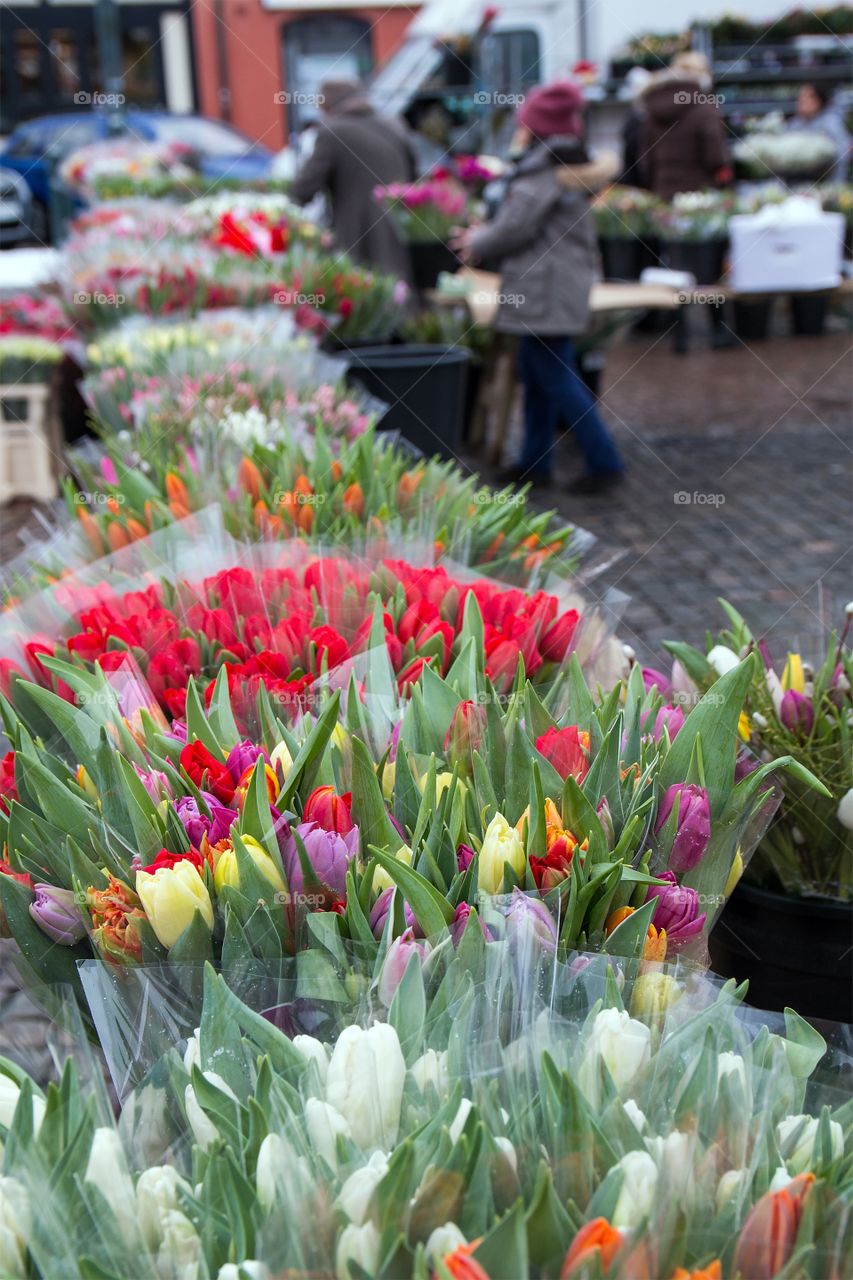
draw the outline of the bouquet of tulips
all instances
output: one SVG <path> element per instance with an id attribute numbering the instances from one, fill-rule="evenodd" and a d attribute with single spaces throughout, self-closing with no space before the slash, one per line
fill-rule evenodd
<path id="1" fill-rule="evenodd" d="M 487 951 L 474 924 L 466 932 L 465 950 L 436 957 L 428 975 L 413 957 L 395 986 L 386 981 L 387 956 L 363 995 L 341 1006 L 296 998 L 261 1017 L 208 967 L 198 1025 L 167 1050 L 143 1084 L 127 1095 L 118 1125 L 100 1088 L 79 1079 L 72 1060 L 45 1092 L 12 1061 L 0 1059 L 5 1145 L 0 1195 L 6 1226 L 0 1241 L 5 1276 L 56 1280 L 125 1275 L 129 1253 L 139 1280 L 264 1280 L 326 1276 L 347 1280 L 569 1280 L 598 1275 L 613 1280 L 745 1280 L 841 1276 L 851 1242 L 853 1112 L 829 1080 L 835 1063 L 820 1036 L 795 1016 L 745 1018 L 737 992 L 684 969 L 575 954 L 563 961 L 533 961 L 511 939 Z"/>
<path id="2" fill-rule="evenodd" d="M 431 176 L 413 183 L 395 183 L 374 188 L 374 197 L 389 210 L 404 237 L 408 242 L 417 244 L 435 241 L 446 242 L 453 228 L 464 223 L 470 216 L 468 196 L 463 186 L 448 174 L 439 177 Z"/>
<path id="3" fill-rule="evenodd" d="M 853 618 L 853 607 L 848 607 L 842 632 L 830 635 L 822 662 L 814 667 L 793 651 L 775 665 L 766 642 L 753 634 L 740 613 L 722 601 L 731 626 L 714 641 L 709 638 L 706 654 L 682 643 L 667 646 L 699 690 L 707 690 L 746 653 L 755 652 L 760 658 L 746 695 L 740 735 L 761 760 L 780 752 L 800 760 L 824 785 L 820 793 L 801 787 L 794 777 L 787 780 L 782 805 L 760 845 L 751 870 L 751 880 L 797 895 L 815 895 L 850 901 L 853 896 L 853 720 L 853 656 L 847 643 Z"/>
<path id="4" fill-rule="evenodd" d="M 710 191 L 677 193 L 669 204 L 654 209 L 651 213 L 652 231 L 666 241 L 682 241 L 697 242 L 711 240 L 725 239 L 728 233 L 728 222 L 735 209 L 734 195 L 726 192 Z"/>
<path id="5" fill-rule="evenodd" d="M 623 239 L 635 237 L 642 239 L 657 234 L 653 219 L 656 211 L 662 207 L 661 200 L 649 192 L 633 187 L 614 185 L 595 196 L 592 205 L 597 235 L 602 238 Z"/>

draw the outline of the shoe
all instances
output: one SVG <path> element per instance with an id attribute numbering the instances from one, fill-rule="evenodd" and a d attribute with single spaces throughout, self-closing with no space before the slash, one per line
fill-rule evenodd
<path id="1" fill-rule="evenodd" d="M 517 464 L 500 470 L 496 477 L 496 483 L 501 486 L 530 484 L 534 487 L 549 488 L 553 483 L 553 475 L 549 472 L 529 469 Z"/>
<path id="2" fill-rule="evenodd" d="M 615 487 L 624 480 L 624 471 L 613 471 L 589 473 L 580 477 L 568 486 L 568 492 L 575 495 L 592 495 L 605 492 Z"/>

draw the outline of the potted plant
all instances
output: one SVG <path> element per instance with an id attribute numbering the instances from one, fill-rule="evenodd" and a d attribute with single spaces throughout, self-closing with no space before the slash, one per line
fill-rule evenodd
<path id="1" fill-rule="evenodd" d="M 602 261 L 604 279 L 637 280 L 644 268 L 657 262 L 657 233 L 652 217 L 653 212 L 662 206 L 662 202 L 649 192 L 626 186 L 614 185 L 598 195 L 592 204 Z"/>
<path id="2" fill-rule="evenodd" d="M 447 243 L 452 229 L 467 222 L 469 212 L 469 197 L 463 186 L 450 175 L 440 170 L 438 176 L 433 175 L 414 183 L 396 183 L 375 188 L 374 195 L 389 211 L 410 248 L 414 283 L 419 290 L 433 287 L 442 271 L 456 271 L 461 263 Z"/>
<path id="3" fill-rule="evenodd" d="M 796 1007 L 808 1016 L 849 1022 L 853 1000 L 850 954 L 853 901 L 853 752 L 851 746 L 853 659 L 848 643 L 853 617 L 853 606 L 848 605 L 843 631 L 830 635 L 823 661 L 813 669 L 798 653 L 789 653 L 784 662 L 773 662 L 766 643 L 755 637 L 738 611 L 723 603 L 731 625 L 704 654 L 684 643 L 666 645 L 698 688 L 705 691 L 746 652 L 756 651 L 762 660 L 747 696 L 740 724 L 742 746 L 739 768 L 744 776 L 761 762 L 782 751 L 821 780 L 823 792 L 805 787 L 794 769 L 786 772 L 781 804 L 711 937 L 712 964 L 720 974 L 750 979 L 750 1001 L 768 1008 Z"/>
<path id="4" fill-rule="evenodd" d="M 723 271 L 728 232 L 728 221 L 733 211 L 735 201 L 729 192 L 709 191 L 677 193 L 669 204 L 653 211 L 652 219 L 660 237 L 662 259 L 673 269 L 692 273 L 699 284 L 712 284 L 718 282 Z"/>

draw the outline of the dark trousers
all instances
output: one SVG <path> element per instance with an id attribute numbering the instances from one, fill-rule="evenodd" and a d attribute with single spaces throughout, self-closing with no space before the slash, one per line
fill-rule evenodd
<path id="1" fill-rule="evenodd" d="M 569 425 L 582 450 L 588 474 L 622 471 L 624 465 L 613 441 L 599 414 L 593 397 L 581 378 L 576 366 L 573 345 L 569 337 L 524 335 L 519 340 L 519 371 L 525 394 L 525 441 L 519 465 L 532 472 L 549 473 L 554 469 L 554 450 L 557 428 L 561 419 Z"/>

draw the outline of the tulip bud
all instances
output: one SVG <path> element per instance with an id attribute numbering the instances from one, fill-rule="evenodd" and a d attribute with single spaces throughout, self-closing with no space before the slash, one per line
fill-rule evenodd
<path id="1" fill-rule="evenodd" d="M 669 787 L 661 801 L 654 830 L 659 834 L 665 826 L 674 806 L 679 804 L 674 836 L 669 850 L 668 863 L 669 869 L 677 873 L 689 871 L 700 862 L 706 853 L 711 837 L 710 803 L 707 791 L 698 785 L 679 782 Z"/>
<path id="2" fill-rule="evenodd" d="M 345 1227 L 339 1238 L 336 1253 L 336 1280 L 354 1280 L 350 1264 L 355 1262 L 367 1275 L 374 1275 L 379 1265 L 379 1252 L 380 1238 L 378 1230 L 371 1221 L 360 1226 L 351 1223 Z"/>
<path id="3" fill-rule="evenodd" d="M 104 1197 L 109 1205 L 114 1220 L 126 1246 L 131 1247 L 137 1242 L 137 1207 L 134 1186 L 128 1170 L 122 1145 L 117 1131 L 112 1126 L 95 1128 L 83 1181 L 92 1184 Z"/>
<path id="4" fill-rule="evenodd" d="M 316 1065 L 321 1083 L 325 1083 L 327 1077 L 329 1060 L 329 1053 L 327 1047 L 320 1041 L 314 1037 L 306 1034 L 300 1034 L 293 1037 L 291 1044 L 297 1050 L 307 1063 L 312 1063 Z"/>
<path id="5" fill-rule="evenodd" d="M 838 805 L 837 812 L 837 818 L 840 824 L 848 830 L 853 830 L 853 788 L 850 788 L 841 798 Z"/>
<path id="6" fill-rule="evenodd" d="M 427 943 L 415 941 L 413 930 L 407 929 L 391 943 L 382 966 L 378 987 L 379 998 L 386 1007 L 390 1007 L 394 996 L 404 976 L 412 956 L 417 956 L 422 965 L 430 949 Z"/>
<path id="7" fill-rule="evenodd" d="M 737 1241 L 731 1265 L 731 1273 L 755 1280 L 770 1280 L 783 1270 L 795 1247 L 805 1200 L 814 1180 L 814 1174 L 804 1173 L 777 1190 L 770 1190 L 758 1200 L 746 1218 Z"/>
<path id="8" fill-rule="evenodd" d="M 309 1098 L 305 1104 L 304 1112 L 306 1129 L 311 1144 L 335 1173 L 338 1167 L 337 1148 L 337 1136 L 352 1137 L 351 1128 L 347 1119 L 332 1105 L 317 1098 Z"/>
<path id="9" fill-rule="evenodd" d="M 440 1260 L 453 1253 L 458 1248 L 467 1244 L 466 1238 L 458 1226 L 452 1221 L 434 1229 L 430 1234 L 426 1242 L 425 1249 L 427 1261 L 431 1266 L 435 1266 Z"/>
<path id="10" fill-rule="evenodd" d="M 139 1176 L 136 1186 L 137 1213 L 140 1232 L 146 1248 L 155 1253 L 163 1242 L 163 1218 L 166 1213 L 180 1208 L 179 1191 L 191 1192 L 191 1188 L 172 1165 L 148 1167 Z"/>
<path id="11" fill-rule="evenodd" d="M 344 1183 L 338 1195 L 336 1203 L 350 1221 L 357 1225 L 363 1224 L 366 1218 L 373 1193 L 388 1171 L 388 1156 L 383 1152 L 378 1151 L 373 1153 L 367 1164 L 354 1172 Z"/>
<path id="12" fill-rule="evenodd" d="M 478 869 L 478 889 L 483 894 L 498 894 L 504 889 L 504 867 L 507 862 L 518 877 L 522 877 L 526 864 L 526 857 L 521 839 L 516 831 L 501 813 L 496 813 L 486 830 L 479 856 Z"/>
<path id="13" fill-rule="evenodd" d="M 602 1066 L 606 1067 L 617 1088 L 621 1090 L 629 1085 L 650 1059 L 651 1032 L 646 1025 L 632 1018 L 626 1011 L 608 1007 L 597 1014 L 588 1035 L 577 1077 L 581 1090 L 595 1108 L 600 1105 L 599 1073 Z"/>
<path id="14" fill-rule="evenodd" d="M 286 743 L 281 740 L 270 754 L 270 762 L 272 766 L 276 771 L 281 773 L 282 778 L 286 779 L 294 763 L 292 755 Z"/>
<path id="15" fill-rule="evenodd" d="M 815 717 L 813 704 L 809 698 L 794 689 L 788 689 L 782 696 L 779 711 L 779 718 L 784 727 L 797 736 L 804 739 L 809 737 L 814 727 Z"/>
<path id="16" fill-rule="evenodd" d="M 569 726 L 561 729 L 549 728 L 546 733 L 536 739 L 536 748 L 544 758 L 548 760 L 564 780 L 571 775 L 579 782 L 583 781 L 590 768 L 588 756 L 590 741 L 588 733 L 580 731 L 577 726 Z"/>
<path id="17" fill-rule="evenodd" d="M 388 1151 L 396 1141 L 399 1124 L 406 1067 L 396 1030 L 388 1024 L 376 1023 L 366 1030 L 355 1025 L 344 1028 L 335 1045 L 329 1066 L 326 1087 L 326 1100 L 342 1115 L 347 1117 L 353 1140 L 364 1150 L 379 1148 Z"/>
<path id="18" fill-rule="evenodd" d="M 634 1231 L 649 1216 L 655 1201 L 658 1179 L 658 1170 L 654 1160 L 647 1152 L 635 1150 L 627 1153 L 613 1167 L 622 1174 L 622 1183 L 612 1215 L 612 1223 L 615 1228 Z"/>
<path id="19" fill-rule="evenodd" d="M 204 1151 L 220 1136 L 219 1131 L 199 1102 L 192 1084 L 186 1086 L 184 1100 L 186 1115 L 195 1140 Z M 224 1079 L 216 1071 L 208 1070 L 203 1072 L 204 1079 L 233 1101 L 238 1101 L 233 1091 Z"/>
<path id="20" fill-rule="evenodd" d="M 259 1203 L 268 1214 L 288 1208 L 292 1201 L 304 1191 L 309 1191 L 315 1184 L 308 1160 L 303 1156 L 298 1156 L 288 1141 L 278 1133 L 267 1134 L 260 1146 L 256 1164 L 255 1180 Z"/>
<path id="21" fill-rule="evenodd" d="M 54 941 L 62 945 L 73 945 L 86 936 L 86 924 L 73 891 L 42 883 L 37 883 L 33 886 L 35 897 L 29 908 L 30 915 L 44 933 Z"/>
<path id="22" fill-rule="evenodd" d="M 28 1243 L 32 1232 L 32 1215 L 28 1193 L 24 1185 L 12 1176 L 0 1176 L 0 1274 L 12 1280 L 20 1280 L 32 1274 L 27 1262 Z"/>
<path id="23" fill-rule="evenodd" d="M 234 1263 L 227 1263 L 222 1265 L 217 1273 L 216 1280 L 270 1280 L 270 1272 L 264 1263 L 257 1260 L 245 1260 L 238 1264 Z"/>
<path id="24" fill-rule="evenodd" d="M 743 859 L 739 848 L 736 852 L 724 889 L 723 895 L 725 899 L 728 899 L 734 891 L 743 873 Z"/>
<path id="25" fill-rule="evenodd" d="M 671 1005 L 679 999 L 682 993 L 676 979 L 670 975 L 651 970 L 639 975 L 634 984 L 630 1004 L 631 1013 L 650 1020 L 664 1015 Z"/>
<path id="26" fill-rule="evenodd" d="M 455 709 L 444 742 L 444 751 L 449 764 L 470 773 L 472 769 L 472 756 L 475 751 L 482 752 L 487 726 L 487 709 L 482 703 L 467 700 L 459 703 Z"/>
<path id="27" fill-rule="evenodd" d="M 707 653 L 707 661 L 718 676 L 722 676 L 739 665 L 740 659 L 734 651 L 725 645 L 716 645 Z"/>
<path id="28" fill-rule="evenodd" d="M 667 885 L 650 886 L 646 895 L 646 902 L 657 899 L 652 921 L 656 929 L 666 931 L 670 950 L 680 950 L 692 938 L 702 933 L 707 914 L 698 912 L 698 894 L 694 889 L 679 886 L 674 872 L 666 871 L 659 878 L 667 880 Z"/>
<path id="29" fill-rule="evenodd" d="M 315 789 L 307 799 L 303 811 L 303 822 L 315 822 L 325 830 L 343 835 L 352 830 L 354 825 L 351 815 L 351 796 L 349 792 L 339 797 L 330 784 Z"/>
<path id="30" fill-rule="evenodd" d="M 511 905 L 506 914 L 507 938 L 513 951 L 527 956 L 534 949 L 554 954 L 558 939 L 557 926 L 547 907 L 538 897 L 529 896 L 516 887 L 512 891 Z"/>
<path id="31" fill-rule="evenodd" d="M 20 1096 L 20 1085 L 9 1076 L 0 1072 L 0 1123 L 8 1129 L 11 1126 Z M 32 1120 L 34 1133 L 37 1138 L 44 1117 L 46 1106 L 45 1099 L 35 1092 L 32 1098 Z"/>
<path id="32" fill-rule="evenodd" d="M 820 1120 L 816 1117 L 801 1114 L 788 1116 L 776 1125 L 776 1140 L 781 1154 L 789 1171 L 794 1175 L 806 1172 L 812 1168 L 818 1155 L 816 1148 Z M 830 1121 L 830 1143 L 832 1160 L 840 1158 L 844 1153 L 844 1136 L 841 1124 L 836 1121 Z"/>
<path id="33" fill-rule="evenodd" d="M 143 871 L 138 872 L 136 878 L 136 890 L 150 924 L 161 944 L 168 949 L 174 945 L 199 912 L 209 930 L 213 928 L 214 918 L 213 907 L 203 879 L 194 865 L 184 858 L 171 868 L 163 867 L 151 874 Z"/>
<path id="34" fill-rule="evenodd" d="M 449 1082 L 447 1062 L 447 1052 L 428 1048 L 412 1065 L 409 1069 L 409 1074 L 421 1093 L 425 1093 L 430 1085 L 434 1086 L 440 1098 L 444 1098 L 449 1088 Z"/>

